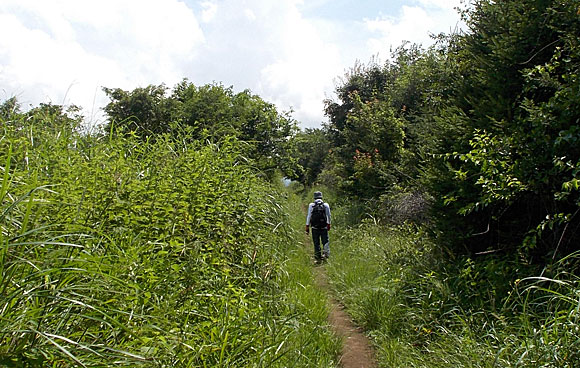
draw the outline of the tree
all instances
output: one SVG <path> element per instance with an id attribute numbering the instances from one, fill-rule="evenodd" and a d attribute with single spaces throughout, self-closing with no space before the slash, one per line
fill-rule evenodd
<path id="1" fill-rule="evenodd" d="M 11 120 L 21 112 L 20 105 L 18 102 L 16 97 L 11 97 L 3 102 L 0 106 L 0 118 L 3 121 L 7 121 Z"/>
<path id="2" fill-rule="evenodd" d="M 419 166 L 437 148 L 441 122 L 431 118 L 438 111 L 440 103 L 449 92 L 450 69 L 446 64 L 446 54 L 443 45 L 425 50 L 416 45 L 404 44 L 393 52 L 392 59 L 381 66 L 373 60 L 366 66 L 358 64 L 343 78 L 342 83 L 336 89 L 337 101 L 326 100 L 326 113 L 329 118 L 328 132 L 333 151 L 332 159 L 336 161 L 333 165 L 335 174 L 341 177 L 345 191 L 367 198 L 376 198 L 388 192 L 414 190 L 408 187 L 417 187 L 420 173 Z"/>
<path id="3" fill-rule="evenodd" d="M 208 84 L 201 86 L 196 86 L 185 79 L 173 88 L 170 99 L 178 103 L 178 112 L 174 119 L 186 126 L 193 128 L 198 137 L 211 139 L 224 136 L 237 135 L 239 132 L 239 122 L 234 119 L 234 109 L 233 105 L 234 93 L 231 87 L 225 87 L 220 84 Z"/>
<path id="4" fill-rule="evenodd" d="M 226 139 L 234 138 L 246 142 L 242 154 L 254 161 L 256 167 L 270 177 L 278 169 L 290 177 L 294 175 L 297 168 L 296 163 L 291 154 L 291 139 L 297 131 L 297 123 L 289 113 L 279 113 L 275 106 L 247 90 L 234 94 L 232 87 L 225 87 L 220 84 L 212 84 L 196 86 L 185 79 L 175 86 L 169 95 L 164 85 L 138 88 L 132 91 L 124 91 L 120 89 L 104 89 L 112 101 L 104 108 L 109 117 L 109 127 L 113 124 L 125 133 L 134 132 L 144 139 L 154 139 L 156 135 L 164 133 L 172 134 L 175 129 L 188 129 L 195 140 L 207 140 L 218 143 Z"/>
<path id="5" fill-rule="evenodd" d="M 331 147 L 326 132 L 321 129 L 314 129 L 308 128 L 304 131 L 298 133 L 294 139 L 296 156 L 298 157 L 298 163 L 302 169 L 296 176 L 292 178 L 307 186 L 313 185 L 324 168 L 324 163 L 329 153 Z"/>
<path id="6" fill-rule="evenodd" d="M 569 230 L 578 226 L 577 172 L 578 150 L 574 143 L 579 119 L 577 87 L 578 55 L 578 9 L 575 1 L 526 0 L 497 2 L 476 1 L 467 19 L 470 32 L 455 39 L 454 59 L 460 74 L 460 83 L 456 83 L 445 110 L 438 118 L 459 121 L 464 128 L 462 136 L 455 136 L 456 143 L 449 146 L 447 164 L 453 175 L 439 171 L 441 177 L 432 182 L 436 195 L 446 205 L 437 208 L 451 216 L 448 210 L 465 215 L 455 226 L 468 234 L 467 251 L 478 252 L 489 249 L 508 251 L 517 249 L 534 261 L 541 261 L 557 251 L 571 250 L 576 238 Z"/>
<path id="7" fill-rule="evenodd" d="M 170 131 L 170 126 L 172 121 L 175 117 L 175 102 L 171 99 L 167 99 L 166 94 L 167 88 L 163 85 L 155 86 L 151 85 L 144 88 L 137 88 L 132 91 L 125 91 L 119 88 L 102 88 L 111 101 L 103 109 L 110 119 L 106 129 L 110 130 L 112 126 L 122 128 L 124 132 L 134 132 L 145 138 Z"/>

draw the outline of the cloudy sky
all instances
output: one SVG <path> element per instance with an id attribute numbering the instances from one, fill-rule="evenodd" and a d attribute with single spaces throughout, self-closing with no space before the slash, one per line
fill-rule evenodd
<path id="1" fill-rule="evenodd" d="M 0 102 L 15 95 L 24 107 L 44 102 L 67 105 L 74 104 L 83 107 L 86 119 L 96 124 L 104 119 L 100 110 L 108 101 L 100 87 L 131 89 L 161 83 L 171 87 L 184 78 L 198 85 L 214 82 L 233 87 L 236 92 L 247 89 L 278 106 L 280 111 L 292 110 L 302 127 L 317 127 L 325 118 L 323 114 L 323 99 L 332 98 L 336 80 L 358 60 L 366 64 L 373 56 L 381 60 L 388 58 L 390 48 L 407 41 L 429 45 L 429 34 L 455 31 L 459 25 L 459 16 L 454 7 L 463 6 L 461 0 L 0 0 Z"/>

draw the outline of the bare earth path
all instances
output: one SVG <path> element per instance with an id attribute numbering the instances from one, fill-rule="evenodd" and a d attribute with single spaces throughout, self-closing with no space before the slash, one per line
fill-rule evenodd
<path id="1" fill-rule="evenodd" d="M 365 336 L 360 328 L 356 326 L 348 314 L 344 311 L 344 307 L 334 298 L 328 292 L 330 289 L 326 272 L 324 266 L 316 266 L 314 270 L 314 274 L 316 285 L 322 290 L 326 292 L 330 309 L 328 321 L 336 335 L 343 339 L 343 343 L 341 355 L 339 363 L 342 368 L 374 368 L 378 367 L 372 345 L 369 339 Z M 309 235 L 305 235 L 304 244 L 311 247 L 312 252 L 312 242 Z M 306 208 L 302 209 L 306 212 Z"/>
<path id="2" fill-rule="evenodd" d="M 377 366 L 374 356 L 374 352 L 370 341 L 362 332 L 360 328 L 356 326 L 352 320 L 344 310 L 343 306 L 330 295 L 328 295 L 330 308 L 329 321 L 335 333 L 343 339 L 343 343 L 342 354 L 340 360 L 340 365 L 344 368 L 373 368 Z M 317 286 L 324 290 L 329 290 L 329 285 L 324 266 L 317 266 L 314 271 Z"/>

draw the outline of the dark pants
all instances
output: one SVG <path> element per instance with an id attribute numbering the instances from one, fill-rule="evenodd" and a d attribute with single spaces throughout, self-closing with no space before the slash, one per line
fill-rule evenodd
<path id="1" fill-rule="evenodd" d="M 322 259 L 322 252 L 321 245 L 323 249 L 326 244 L 326 250 L 329 251 L 328 244 L 329 243 L 328 230 L 326 229 L 316 229 L 312 228 L 312 237 L 314 245 L 314 251 L 315 259 L 319 261 Z M 330 254 L 325 254 L 326 258 Z"/>

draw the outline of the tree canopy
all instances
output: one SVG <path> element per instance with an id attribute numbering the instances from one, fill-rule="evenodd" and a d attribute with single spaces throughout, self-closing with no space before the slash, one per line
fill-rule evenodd
<path id="1" fill-rule="evenodd" d="M 381 65 L 374 59 L 366 65 L 358 63 L 343 78 L 336 88 L 336 99 L 326 100 L 326 113 L 330 122 L 322 129 L 330 145 L 322 161 L 305 162 L 307 172 L 320 172 L 319 181 L 336 184 L 343 195 L 360 198 L 387 220 L 397 217 L 392 211 L 392 203 L 406 196 L 420 196 L 423 202 L 431 202 L 431 228 L 455 246 L 456 251 L 469 253 L 517 251 L 532 263 L 577 249 L 580 205 L 578 192 L 580 171 L 579 122 L 580 91 L 578 87 L 580 14 L 577 1 L 528 0 L 499 2 L 476 0 L 462 13 L 468 29 L 458 34 L 436 36 L 436 44 L 428 49 L 404 43 L 393 52 L 391 59 Z"/>
<path id="2" fill-rule="evenodd" d="M 279 113 L 274 104 L 265 101 L 260 97 L 246 90 L 235 94 L 232 87 L 225 87 L 220 84 L 212 84 L 197 86 L 184 79 L 169 92 L 167 87 L 163 85 L 137 88 L 132 91 L 104 88 L 111 101 L 104 109 L 109 118 L 108 130 L 114 128 L 123 134 L 135 134 L 145 139 L 154 139 L 157 134 L 168 133 L 185 129 L 192 132 L 192 136 L 196 139 L 218 142 L 230 136 L 246 142 L 244 154 L 255 163 L 256 167 L 269 175 L 279 168 L 286 176 L 295 177 L 298 170 L 292 155 L 290 140 L 298 131 L 297 124 L 290 113 Z"/>
<path id="3" fill-rule="evenodd" d="M 504 252 L 517 255 L 528 262 L 540 262 L 577 250 L 580 222 L 580 85 L 578 74 L 580 67 L 580 10 L 576 0 L 512 0 L 506 1 L 472 0 L 462 14 L 467 29 L 455 34 L 434 36 L 436 43 L 428 48 L 407 43 L 396 48 L 387 62 L 356 63 L 340 80 L 335 89 L 335 98 L 324 101 L 328 121 L 322 128 L 300 131 L 290 112 L 279 112 L 274 105 L 247 90 L 239 92 L 217 83 L 197 86 L 185 79 L 170 89 L 161 83 L 128 91 L 117 88 L 103 88 L 111 101 L 104 109 L 109 119 L 106 129 L 109 134 L 133 135 L 144 141 L 153 141 L 165 134 L 177 136 L 184 130 L 188 139 L 216 143 L 233 139 L 242 142 L 240 155 L 269 178 L 279 172 L 308 186 L 319 183 L 335 187 L 342 196 L 365 202 L 373 217 L 396 223 L 422 221 L 455 252 L 473 254 Z M 16 99 L 9 99 L 0 106 L 0 115 L 6 121 L 19 124 L 11 115 L 27 114 L 30 119 L 50 114 L 54 130 L 61 124 L 76 126 L 82 119 L 77 108 L 43 104 L 23 114 Z"/>

